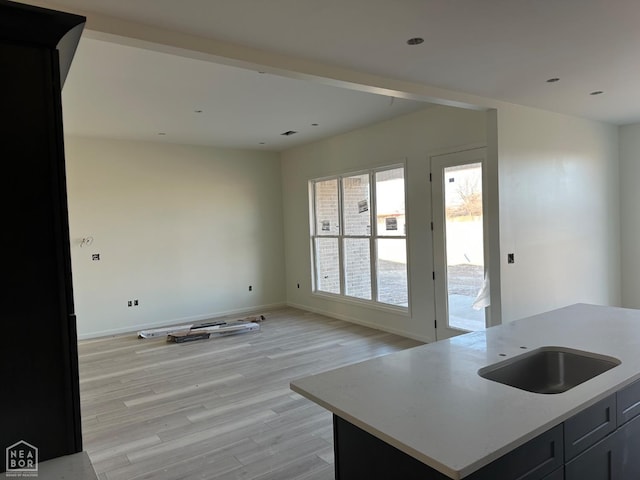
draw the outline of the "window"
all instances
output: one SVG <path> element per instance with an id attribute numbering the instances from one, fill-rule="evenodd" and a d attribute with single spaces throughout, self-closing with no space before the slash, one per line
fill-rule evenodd
<path id="1" fill-rule="evenodd" d="M 405 179 L 403 166 L 393 166 L 380 169 L 311 181 L 310 185 L 312 202 L 311 208 L 312 224 L 311 238 L 313 251 L 314 291 L 338 295 L 371 302 L 404 307 L 408 305 L 405 198 Z"/>

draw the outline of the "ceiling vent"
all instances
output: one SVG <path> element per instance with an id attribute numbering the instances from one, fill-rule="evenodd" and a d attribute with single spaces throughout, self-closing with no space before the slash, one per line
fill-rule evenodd
<path id="1" fill-rule="evenodd" d="M 299 132 L 290 130 L 282 133 L 280 134 L 283 136 L 290 136 L 295 134 Z"/>

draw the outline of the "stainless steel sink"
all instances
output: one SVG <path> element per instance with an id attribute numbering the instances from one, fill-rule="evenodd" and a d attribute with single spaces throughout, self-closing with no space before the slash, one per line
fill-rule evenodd
<path id="1" fill-rule="evenodd" d="M 564 392 L 605 372 L 622 363 L 618 359 L 583 351 L 560 347 L 545 346 L 529 352 L 483 368 L 477 372 L 481 377 L 530 392 L 545 394 L 555 394 Z"/>

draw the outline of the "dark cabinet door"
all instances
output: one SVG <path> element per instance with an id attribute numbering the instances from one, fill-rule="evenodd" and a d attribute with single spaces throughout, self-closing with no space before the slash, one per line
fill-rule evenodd
<path id="1" fill-rule="evenodd" d="M 617 480 L 619 469 L 616 460 L 618 449 L 618 438 L 617 432 L 608 436 L 591 447 L 566 464 L 565 467 L 565 480 Z"/>
<path id="2" fill-rule="evenodd" d="M 640 479 L 640 417 L 637 417 L 632 420 L 621 427 L 616 431 L 618 446 L 616 462 L 620 465 L 620 474 L 618 478 L 621 480 L 636 480 Z"/>
<path id="3" fill-rule="evenodd" d="M 546 476 L 543 480 L 564 480 L 565 478 L 564 474 L 564 470 L 563 466 L 552 473 Z"/>
<path id="4" fill-rule="evenodd" d="M 569 461 L 611 433 L 616 429 L 616 395 L 611 395 L 579 413 L 564 422 L 565 461 Z"/>
<path id="5" fill-rule="evenodd" d="M 563 425 L 558 425 L 501 457 L 468 477 L 469 480 L 541 480 L 562 466 L 564 461 L 563 444 Z"/>
<path id="6" fill-rule="evenodd" d="M 640 415 L 640 380 L 638 380 L 617 392 L 617 425 L 619 426 L 639 415 Z"/>

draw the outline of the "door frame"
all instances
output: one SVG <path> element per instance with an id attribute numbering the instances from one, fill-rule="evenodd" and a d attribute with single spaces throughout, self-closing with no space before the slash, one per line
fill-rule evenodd
<path id="1" fill-rule="evenodd" d="M 450 166 L 478 163 L 482 164 L 483 235 L 484 272 L 486 276 L 490 270 L 490 232 L 489 185 L 488 148 L 484 145 L 470 145 L 470 146 L 438 152 L 429 155 L 429 177 L 431 192 L 431 211 L 433 266 L 433 273 L 435 333 L 436 339 L 439 340 L 466 333 L 467 331 L 450 327 L 448 323 L 448 301 L 444 302 L 437 300 L 443 296 L 448 298 L 447 285 L 447 271 L 445 258 L 446 250 L 445 223 L 443 215 L 443 189 L 434 185 L 438 180 L 437 173 L 448 166 L 446 161 L 435 169 L 435 164 L 443 157 L 452 157 Z M 491 307 L 485 307 L 485 328 L 497 324 L 499 320 L 491 317 Z M 496 297 L 492 294 L 491 301 Z"/>

